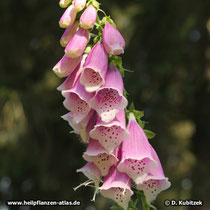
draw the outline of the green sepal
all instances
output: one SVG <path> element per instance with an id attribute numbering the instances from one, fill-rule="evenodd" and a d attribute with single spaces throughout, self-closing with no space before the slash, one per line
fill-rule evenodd
<path id="1" fill-rule="evenodd" d="M 89 44 L 86 48 L 84 52 L 85 54 L 89 54 L 90 50 L 91 52 L 92 47 L 93 46 Z"/>
<path id="2" fill-rule="evenodd" d="M 114 22 L 110 17 L 111 16 L 107 16 L 103 17 L 103 19 L 101 21 L 101 25 L 103 25 L 103 28 L 105 26 L 106 22 L 109 22 L 112 26 L 116 28 L 116 24 Z"/>
<path id="3" fill-rule="evenodd" d="M 100 7 L 100 3 L 98 1 L 94 0 L 90 0 L 87 4 L 87 7 L 92 4 L 96 9 L 98 11 Z"/>
<path id="4" fill-rule="evenodd" d="M 149 130 L 144 129 L 144 131 L 148 139 L 151 139 L 155 137 L 157 135 L 155 133 Z"/>
<path id="5" fill-rule="evenodd" d="M 150 204 L 150 208 L 155 209 L 153 210 L 157 210 L 158 209 L 154 206 Z"/>
<path id="6" fill-rule="evenodd" d="M 145 124 L 148 123 L 139 119 L 137 119 L 138 124 L 142 127 L 143 130 L 145 126 Z"/>
<path id="7" fill-rule="evenodd" d="M 113 55 L 109 56 L 109 63 L 111 63 L 115 65 L 118 69 L 122 76 L 123 78 L 125 74 L 124 73 L 124 69 L 122 65 L 122 58 L 118 56 L 111 56 Z"/>
<path id="8" fill-rule="evenodd" d="M 94 44 L 95 44 L 99 41 L 101 41 L 101 39 L 102 39 L 100 35 L 96 36 L 93 40 Z"/>

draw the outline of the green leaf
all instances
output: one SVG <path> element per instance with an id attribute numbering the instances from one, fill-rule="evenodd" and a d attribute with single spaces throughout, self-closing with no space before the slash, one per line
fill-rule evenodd
<path id="1" fill-rule="evenodd" d="M 113 206 L 112 205 L 111 210 L 124 210 L 122 207 L 118 206 Z"/>
<path id="2" fill-rule="evenodd" d="M 154 206 L 150 204 L 150 207 L 155 210 L 156 210 L 158 209 Z"/>
<path id="3" fill-rule="evenodd" d="M 155 133 L 149 130 L 144 129 L 144 131 L 148 139 L 151 139 L 155 137 L 157 135 Z"/>

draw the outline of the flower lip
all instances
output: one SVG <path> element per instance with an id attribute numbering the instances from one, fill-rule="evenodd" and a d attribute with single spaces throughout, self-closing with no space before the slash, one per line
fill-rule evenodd
<path id="1" fill-rule="evenodd" d="M 121 173 L 121 172 L 117 170 L 116 164 L 111 167 L 108 175 L 104 177 L 104 181 L 103 185 L 99 188 L 102 195 L 109 198 L 113 199 L 116 203 L 125 209 L 127 209 L 130 198 L 132 196 L 133 192 L 130 187 L 131 185 L 131 180 L 125 173 Z"/>
<path id="2" fill-rule="evenodd" d="M 85 118 L 88 114 L 91 108 L 89 105 L 89 100 L 92 98 L 93 94 L 94 93 L 89 93 L 85 91 L 84 87 L 79 83 L 79 80 L 78 80 L 73 88 L 69 90 L 66 90 L 62 91 L 62 94 L 65 98 L 64 103 L 63 103 L 66 108 L 72 112 L 74 116 L 74 120 L 78 123 Z"/>
<path id="3" fill-rule="evenodd" d="M 105 79 L 107 71 L 108 58 L 103 46 L 101 43 L 102 42 L 98 42 L 91 50 L 87 57 L 87 58 L 84 65 L 84 70 L 81 75 L 80 80 L 81 84 L 83 84 L 87 92 L 93 92 L 95 91 L 104 84 L 105 84 Z"/>
<path id="4" fill-rule="evenodd" d="M 110 167 L 117 162 L 118 162 L 118 158 L 113 154 L 109 154 L 100 144 L 97 140 L 90 139 L 89 142 L 86 152 L 83 154 L 83 158 L 87 161 L 89 162 L 93 162 L 99 169 L 101 172 L 102 176 L 104 176 L 108 174 L 109 170 Z"/>
<path id="5" fill-rule="evenodd" d="M 116 147 L 120 145 L 120 144 L 123 140 L 128 138 L 130 134 L 129 133 L 125 127 L 125 116 L 124 110 L 121 110 L 117 115 L 115 119 L 109 123 L 106 123 L 101 120 L 99 116 L 96 124 L 92 130 L 90 132 L 90 137 L 94 139 L 97 139 L 104 148 L 110 153 L 112 153 Z M 120 118 L 124 118 L 124 119 L 121 120 Z M 120 116 L 121 114 L 122 116 L 122 117 Z"/>

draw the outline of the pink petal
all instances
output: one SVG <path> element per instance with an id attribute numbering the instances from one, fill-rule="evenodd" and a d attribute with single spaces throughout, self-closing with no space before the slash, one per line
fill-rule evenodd
<path id="1" fill-rule="evenodd" d="M 90 111 L 87 116 L 78 123 L 74 120 L 74 116 L 72 112 L 70 112 L 62 116 L 62 118 L 68 122 L 70 126 L 74 129 L 74 133 L 79 134 L 82 139 L 85 143 L 89 141 L 89 134 L 90 130 L 94 127 L 96 120 L 96 114 L 94 110 L 90 110 Z"/>
<path id="2" fill-rule="evenodd" d="M 168 189 L 171 185 L 171 183 L 169 182 L 167 177 L 165 177 L 160 161 L 157 154 L 151 145 L 150 146 L 153 158 L 157 161 L 158 165 L 156 169 L 151 170 L 149 175 L 147 176 L 142 184 L 137 185 L 137 189 L 142 190 L 143 190 L 147 201 L 149 204 L 156 199 L 157 195 L 162 191 Z"/>
<path id="3" fill-rule="evenodd" d="M 122 54 L 124 53 L 125 43 L 124 39 L 118 30 L 112 26 L 109 22 L 106 22 L 106 24 L 103 30 L 103 44 L 105 48 L 107 53 L 111 55 L 117 55 Z"/>
<path id="4" fill-rule="evenodd" d="M 76 16 L 77 12 L 74 10 L 73 9 L 73 5 L 70 5 L 65 11 L 60 19 L 59 24 L 61 28 L 66 28 L 70 26 L 74 23 Z"/>
<path id="5" fill-rule="evenodd" d="M 70 58 L 65 55 L 64 55 L 60 61 L 54 66 L 53 70 L 55 74 L 59 77 L 65 77 L 72 73 L 80 62 L 82 57 L 72 58 Z"/>
<path id="6" fill-rule="evenodd" d="M 110 65 L 106 76 L 106 82 L 103 87 L 102 87 L 97 91 L 95 95 L 90 101 L 90 106 L 98 113 L 102 120 L 103 121 L 107 123 L 113 120 L 118 112 L 123 109 L 127 106 L 127 100 L 123 95 L 123 81 L 119 71 L 117 69 L 114 65 Z"/>
<path id="7" fill-rule="evenodd" d="M 73 87 L 78 80 L 83 70 L 83 65 L 87 56 L 85 53 L 82 57 L 82 59 L 78 66 L 76 68 L 67 78 L 67 79 L 56 89 L 60 91 L 67 90 L 73 88 Z"/>
<path id="8" fill-rule="evenodd" d="M 62 91 L 62 94 L 65 98 L 64 103 L 63 103 L 65 107 L 73 113 L 74 122 L 75 120 L 76 122 L 77 123 L 78 123 L 86 117 L 91 109 L 88 103 L 89 103 L 89 100 L 93 97 L 93 93 L 89 93 L 85 91 L 84 87 L 79 83 L 79 80 L 78 80 L 73 88 L 69 90 Z"/>
<path id="9" fill-rule="evenodd" d="M 86 0 L 74 0 L 73 2 L 74 10 L 78 12 L 84 9 L 84 8 L 86 4 Z"/>
<path id="10" fill-rule="evenodd" d="M 117 114 L 115 119 L 109 123 L 105 123 L 99 119 L 94 128 L 90 132 L 90 137 L 94 139 L 99 141 L 102 146 L 110 153 L 112 153 L 116 147 L 120 145 L 123 140 L 128 138 L 129 137 L 129 133 L 125 127 L 125 114 L 124 110 L 122 110 Z"/>
<path id="11" fill-rule="evenodd" d="M 136 121 L 134 116 L 133 113 L 130 113 L 129 118 L 129 122 L 127 128 L 127 129 L 130 133 L 130 138 L 127 139 L 122 142 L 122 157 L 121 161 L 118 166 L 118 170 L 122 172 L 127 173 L 134 181 L 137 184 L 143 183 L 144 179 L 150 171 L 156 167 L 157 167 L 157 163 L 154 159 L 151 152 L 150 147 L 150 145 L 145 134 L 143 130 Z"/>
<path id="12" fill-rule="evenodd" d="M 68 44 L 65 49 L 65 54 L 69 57 L 74 58 L 78 57 L 82 55 L 85 49 L 88 42 L 89 37 L 89 33 L 88 30 L 82 29 L 84 28 L 79 28 L 77 32 L 75 33 L 73 37 Z"/>
<path id="13" fill-rule="evenodd" d="M 79 26 L 79 22 L 77 21 L 75 21 L 72 25 L 65 29 L 65 31 L 60 40 L 60 43 L 62 47 L 65 47 L 69 42 L 72 38 L 77 30 L 78 26 Z"/>
<path id="14" fill-rule="evenodd" d="M 93 27 L 96 21 L 97 12 L 95 8 L 96 7 L 94 7 L 91 5 L 87 7 L 83 13 L 80 18 L 80 26 L 85 29 L 89 29 Z"/>
<path id="15" fill-rule="evenodd" d="M 119 172 L 117 169 L 116 164 L 110 168 L 108 175 L 104 177 L 104 181 L 102 186 L 99 188 L 102 195 L 109 198 L 114 200 L 117 204 L 125 209 L 127 209 L 130 198 L 131 197 L 133 193 L 131 189 L 131 179 L 124 173 Z"/>
<path id="16" fill-rule="evenodd" d="M 76 171 L 78 172 L 82 172 L 88 179 L 92 180 L 97 184 L 95 185 L 99 186 L 101 174 L 99 170 L 95 164 L 91 162 L 88 162 L 86 165 Z"/>
<path id="17" fill-rule="evenodd" d="M 118 161 L 118 159 L 114 154 L 110 154 L 102 147 L 98 141 L 90 139 L 89 142 L 86 152 L 83 154 L 83 158 L 87 161 L 89 162 L 93 162 L 99 169 L 101 172 L 102 176 L 104 176 L 108 174 L 109 169 L 112 165 Z"/>
<path id="18" fill-rule="evenodd" d="M 105 83 L 105 78 L 107 70 L 107 66 L 108 60 L 107 55 L 104 49 L 102 44 L 99 41 L 92 49 L 88 55 L 88 56 L 84 65 L 84 71 L 81 76 L 80 79 L 81 85 L 82 83 L 85 87 L 86 91 L 91 92 L 92 92 L 96 91 L 99 87 Z"/>
<path id="19" fill-rule="evenodd" d="M 71 0 L 60 0 L 59 3 L 60 7 L 65 8 L 71 3 Z"/>

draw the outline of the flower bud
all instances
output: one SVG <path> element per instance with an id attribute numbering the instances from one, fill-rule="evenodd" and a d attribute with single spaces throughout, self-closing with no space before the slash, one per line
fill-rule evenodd
<path id="1" fill-rule="evenodd" d="M 122 54 L 124 53 L 125 43 L 124 39 L 118 30 L 112 26 L 109 22 L 106 22 L 106 24 L 103 30 L 103 44 L 105 49 L 108 54 L 113 55 L 117 55 Z"/>
<path id="2" fill-rule="evenodd" d="M 53 70 L 56 75 L 61 78 L 64 77 L 66 77 L 74 71 L 77 66 L 80 62 L 81 61 L 81 57 L 74 58 L 70 58 L 65 55 L 64 55 L 60 61 L 54 66 Z"/>
<path id="3" fill-rule="evenodd" d="M 61 28 L 66 28 L 72 25 L 75 20 L 77 12 L 74 10 L 73 9 L 73 5 L 70 5 L 65 11 L 60 19 L 59 24 Z"/>
<path id="4" fill-rule="evenodd" d="M 79 23 L 78 21 L 75 21 L 70 27 L 66 28 L 66 29 L 60 40 L 60 43 L 62 47 L 65 47 L 67 45 L 74 35 L 78 27 Z"/>
<path id="5" fill-rule="evenodd" d="M 79 28 L 79 30 L 75 33 L 73 37 L 68 44 L 65 49 L 65 54 L 69 57 L 73 58 L 81 56 L 85 49 L 88 42 L 89 34 L 88 30 L 82 29 L 84 28 Z"/>
<path id="6" fill-rule="evenodd" d="M 84 9 L 84 8 L 86 4 L 86 0 L 74 0 L 73 2 L 74 10 L 78 12 Z"/>
<path id="7" fill-rule="evenodd" d="M 86 10 L 85 10 L 80 18 L 80 26 L 85 29 L 89 29 L 93 27 L 96 21 L 96 17 L 97 13 L 96 8 L 91 5 L 87 7 Z"/>
<path id="8" fill-rule="evenodd" d="M 60 0 L 59 4 L 61 8 L 65 8 L 69 5 L 72 0 Z"/>

